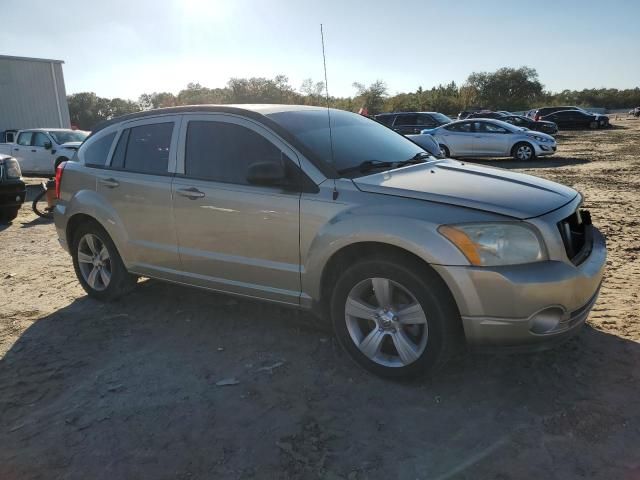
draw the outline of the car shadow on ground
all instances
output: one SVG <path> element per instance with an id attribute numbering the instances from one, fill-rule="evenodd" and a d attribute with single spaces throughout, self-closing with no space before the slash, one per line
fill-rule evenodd
<path id="1" fill-rule="evenodd" d="M 147 280 L 117 303 L 103 304 L 85 297 L 33 323 L 14 343 L 0 364 L 0 478 L 229 478 L 569 478 L 606 472 L 609 478 L 627 478 L 639 464 L 640 427 L 639 344 L 587 327 L 579 336 L 550 352 L 524 355 L 461 355 L 433 378 L 400 384 L 371 376 L 355 366 L 339 348 L 331 334 L 310 315 L 279 307 Z M 225 379 L 230 386 L 215 385 Z"/>
<path id="2" fill-rule="evenodd" d="M 532 161 L 525 162 L 516 160 L 509 158 L 502 159 L 498 158 L 494 159 L 471 159 L 471 158 L 460 160 L 466 163 L 471 163 L 507 169 L 527 169 L 550 168 L 578 165 L 590 163 L 590 160 L 584 158 L 570 157 L 552 157 L 537 158 Z"/>

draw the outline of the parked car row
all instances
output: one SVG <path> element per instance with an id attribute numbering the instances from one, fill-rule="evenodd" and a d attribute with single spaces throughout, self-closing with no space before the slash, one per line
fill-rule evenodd
<path id="1" fill-rule="evenodd" d="M 85 131 L 65 129 L 49 129 L 39 128 L 21 130 L 14 133 L 15 142 L 7 143 L 0 143 L 0 154 L 10 155 L 18 161 L 23 174 L 48 175 L 53 175 L 57 166 L 64 161 L 70 160 L 82 142 L 90 133 Z"/>

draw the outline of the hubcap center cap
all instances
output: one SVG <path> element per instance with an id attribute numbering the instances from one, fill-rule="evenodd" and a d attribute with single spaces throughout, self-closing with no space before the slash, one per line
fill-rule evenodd
<path id="1" fill-rule="evenodd" d="M 390 309 L 385 309 L 378 312 L 377 316 L 379 323 L 379 327 L 385 330 L 395 331 L 399 326 L 398 318 L 394 311 Z"/>

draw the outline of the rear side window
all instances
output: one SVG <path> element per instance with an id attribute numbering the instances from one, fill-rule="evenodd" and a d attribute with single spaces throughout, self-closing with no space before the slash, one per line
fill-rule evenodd
<path id="1" fill-rule="evenodd" d="M 24 132 L 19 135 L 17 143 L 20 145 L 25 146 L 30 146 L 33 133 L 34 132 Z"/>
<path id="2" fill-rule="evenodd" d="M 120 169 L 124 168 L 124 161 L 126 152 L 130 129 L 125 129 L 122 133 L 119 139 L 111 161 L 110 167 L 116 169 Z"/>
<path id="3" fill-rule="evenodd" d="M 124 164 L 124 169 L 129 171 L 142 173 L 157 174 L 167 174 L 170 144 L 174 125 L 173 122 L 167 122 L 140 126 L 131 128 L 129 132 Z"/>
<path id="4" fill-rule="evenodd" d="M 88 146 L 84 153 L 84 160 L 86 165 L 91 166 L 96 166 L 100 167 L 104 166 L 109 152 L 115 136 L 115 132 L 106 135 L 103 137 L 93 142 L 92 144 Z"/>
<path id="5" fill-rule="evenodd" d="M 188 123 L 185 154 L 185 175 L 190 177 L 235 184 L 247 185 L 246 175 L 249 165 L 258 162 L 283 162 L 285 157 L 279 149 L 265 138 L 252 130 L 236 124 L 212 121 L 192 121 Z"/>
<path id="6" fill-rule="evenodd" d="M 417 115 L 413 114 L 409 114 L 411 115 L 398 115 L 398 116 L 395 123 L 396 126 L 411 125 L 417 125 Z"/>
<path id="7" fill-rule="evenodd" d="M 377 117 L 376 116 L 376 120 L 383 124 L 387 126 L 391 126 L 395 117 L 396 116 L 390 115 L 382 115 Z"/>

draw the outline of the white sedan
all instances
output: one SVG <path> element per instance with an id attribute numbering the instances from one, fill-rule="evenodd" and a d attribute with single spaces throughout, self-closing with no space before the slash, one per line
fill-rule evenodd
<path id="1" fill-rule="evenodd" d="M 532 160 L 537 157 L 552 155 L 556 152 L 557 147 L 555 139 L 551 136 L 544 133 L 533 131 L 498 120 L 496 119 L 475 119 L 456 121 L 433 129 L 423 130 L 421 134 L 434 136 L 439 145 L 445 157 L 512 157 L 517 160 L 524 161 Z"/>

